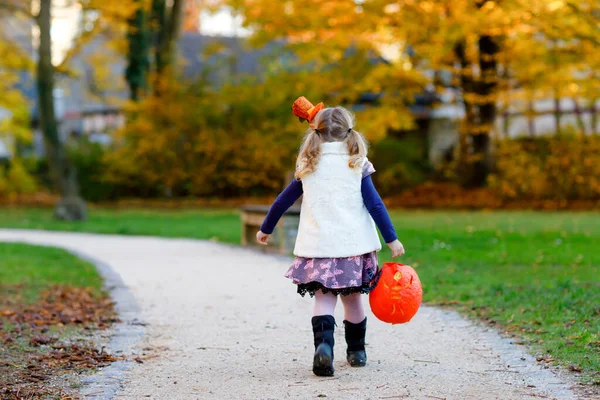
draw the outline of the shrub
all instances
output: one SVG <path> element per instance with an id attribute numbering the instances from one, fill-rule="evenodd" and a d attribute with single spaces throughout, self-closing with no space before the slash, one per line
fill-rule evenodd
<path id="1" fill-rule="evenodd" d="M 600 200 L 600 137 L 594 136 L 587 136 L 561 135 L 563 136 L 508 140 L 497 143 L 495 172 L 488 178 L 489 187 L 503 198 L 525 200 L 530 199 L 541 200 L 545 199 L 562 200 Z"/>
<path id="2" fill-rule="evenodd" d="M 38 190 L 38 186 L 33 176 L 26 170 L 24 166 L 19 159 L 14 159 L 9 168 L 7 174 L 7 180 L 9 184 L 9 191 L 16 193 L 29 194 L 36 192 Z"/>
<path id="3" fill-rule="evenodd" d="M 84 139 L 69 147 L 69 155 L 76 169 L 77 177 L 81 196 L 86 200 L 94 202 L 115 200 L 119 196 L 121 191 L 119 187 L 105 178 L 106 171 L 108 166 L 105 161 L 105 155 L 107 151 L 102 144 L 92 143 Z"/>
<path id="4" fill-rule="evenodd" d="M 22 159 L 23 166 L 29 174 L 33 176 L 41 189 L 52 190 L 53 188 L 53 184 L 49 166 L 45 158 L 33 157 L 26 157 Z"/>
<path id="5" fill-rule="evenodd" d="M 254 85 L 221 87 L 218 92 L 201 85 L 189 86 L 173 84 L 165 88 L 160 97 L 150 96 L 130 107 L 128 123 L 118 135 L 116 151 L 105 156 L 111 182 L 127 186 L 137 184 L 150 189 L 150 193 L 179 197 L 193 196 L 198 197 L 219 196 L 224 197 L 247 196 L 259 196 L 276 192 L 282 188 L 284 178 L 289 170 L 293 170 L 293 154 L 299 142 L 303 126 L 290 116 L 289 105 L 294 100 L 267 83 Z"/>
<path id="6" fill-rule="evenodd" d="M 5 197 L 13 197 L 17 195 L 35 193 L 38 189 L 38 185 L 35 179 L 30 172 L 27 171 L 21 160 L 16 158 L 0 166 L 0 196 Z"/>
<path id="7" fill-rule="evenodd" d="M 375 167 L 378 172 L 372 176 L 380 193 L 385 196 L 393 195 L 422 183 L 426 181 L 431 171 L 425 154 L 424 144 L 414 134 L 403 138 L 389 137 L 383 139 L 373 144 L 371 148 L 369 156 Z"/>

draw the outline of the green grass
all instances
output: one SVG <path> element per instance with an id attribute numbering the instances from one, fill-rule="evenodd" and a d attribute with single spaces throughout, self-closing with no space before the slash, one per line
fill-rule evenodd
<path id="1" fill-rule="evenodd" d="M 49 315 L 54 315 L 67 300 L 48 301 L 48 297 L 42 293 L 46 290 L 55 291 L 60 284 L 62 290 L 66 286 L 82 288 L 92 288 L 92 293 L 98 294 L 98 299 L 103 299 L 102 280 L 94 266 L 61 249 L 17 243 L 0 243 L 0 387 L 15 395 L 21 393 L 21 398 L 64 398 L 62 389 L 59 388 L 61 379 L 66 379 L 64 373 L 73 368 L 56 362 L 37 368 L 29 368 L 39 364 L 41 359 L 47 359 L 53 348 L 47 345 L 41 346 L 35 344 L 34 338 L 48 337 L 55 341 L 71 341 L 77 339 L 77 343 L 89 336 L 91 324 L 85 326 L 76 322 L 65 322 L 42 326 L 37 323 L 38 320 L 47 320 Z M 60 376 L 55 386 L 47 385 L 44 380 L 50 376 Z M 72 379 L 78 379 L 75 374 Z"/>
<path id="2" fill-rule="evenodd" d="M 600 214 L 586 213 L 481 212 L 477 213 L 394 213 L 394 222 L 407 251 L 404 261 L 416 267 L 423 282 L 426 301 L 439 304 L 453 304 L 461 310 L 498 324 L 511 333 L 518 334 L 537 351 L 566 365 L 581 366 L 586 372 L 584 380 L 594 379 L 592 372 L 600 370 L 600 256 Z M 390 260 L 389 253 L 383 251 L 382 260 Z"/>
<path id="3" fill-rule="evenodd" d="M 101 290 L 102 280 L 94 266 L 63 250 L 54 248 L 15 243 L 0 243 L 0 297 L 9 296 L 19 296 L 25 302 L 32 302 L 36 300 L 39 292 L 54 284 L 67 284 L 78 287 L 91 287 Z"/>
<path id="4" fill-rule="evenodd" d="M 600 213 L 477 212 L 429 212 L 405 211 L 391 213 L 401 240 L 408 254 L 399 261 L 415 266 L 423 282 L 425 302 L 452 305 L 461 311 L 486 320 L 511 333 L 519 335 L 536 353 L 545 354 L 564 365 L 580 366 L 584 371 L 584 380 L 599 379 L 592 372 L 600 370 Z M 194 211 L 92 210 L 90 220 L 81 224 L 52 222 L 49 210 L 0 210 L 0 227 L 38 228 L 60 230 L 210 239 L 239 244 L 240 236 L 239 214 L 234 211 L 198 210 Z M 386 248 L 380 256 L 381 262 L 391 260 Z"/>
<path id="5" fill-rule="evenodd" d="M 0 227 L 4 227 L 28 229 L 40 229 L 109 234 L 158 236 L 165 237 L 182 237 L 200 239 L 211 239 L 216 238 L 220 241 L 232 243 L 240 243 L 240 224 L 239 216 L 231 211 L 215 211 L 211 210 L 199 211 L 120 210 L 94 209 L 90 211 L 89 219 L 82 223 L 73 222 L 71 223 L 55 221 L 51 218 L 51 212 L 43 209 L 0 209 Z"/>

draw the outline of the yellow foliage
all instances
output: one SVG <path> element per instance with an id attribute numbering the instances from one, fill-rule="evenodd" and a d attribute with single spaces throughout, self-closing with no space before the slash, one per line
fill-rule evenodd
<path id="1" fill-rule="evenodd" d="M 9 197 L 21 194 L 29 194 L 36 193 L 38 189 L 38 186 L 35 180 L 26 170 L 20 160 L 16 159 L 11 161 L 10 167 L 4 168 L 0 168 L 0 197 Z"/>
<path id="2" fill-rule="evenodd" d="M 25 70 L 30 69 L 32 65 L 26 53 L 13 41 L 9 39 L 3 31 L 6 27 L 0 27 L 0 115 L 0 138 L 9 136 L 12 139 L 16 139 L 25 141 L 29 140 L 31 136 L 29 116 L 29 105 L 25 97 L 19 89 L 14 87 L 19 81 L 19 73 Z"/>
<path id="3" fill-rule="evenodd" d="M 150 96 L 139 103 L 129 105 L 129 122 L 118 135 L 119 148 L 114 152 L 108 154 L 106 162 L 110 167 L 108 179 L 118 183 L 136 182 L 172 195 L 188 195 L 199 196 L 222 195 L 227 196 L 269 193 L 280 190 L 287 172 L 294 169 L 294 153 L 306 127 L 291 116 L 290 107 L 294 99 L 291 93 L 280 90 L 269 82 L 244 85 L 226 85 L 216 91 L 202 85 L 185 85 L 174 82 L 162 83 L 160 97 Z"/>
<path id="4" fill-rule="evenodd" d="M 416 78 L 413 73 L 371 62 L 367 51 L 357 46 L 353 54 L 338 58 L 336 63 L 324 67 L 323 60 L 303 65 L 285 49 L 277 48 L 282 61 L 267 67 L 258 78 L 238 74 L 225 76 L 221 83 L 208 82 L 184 83 L 171 81 L 162 76 L 156 85 L 159 95 L 150 95 L 137 104 L 128 105 L 128 124 L 118 135 L 116 152 L 107 156 L 107 164 L 111 166 L 107 179 L 122 184 L 137 182 L 171 195 L 224 196 L 272 193 L 280 189 L 287 174 L 295 169 L 295 154 L 307 127 L 292 116 L 290 109 L 292 102 L 301 94 L 315 102 L 325 102 L 326 106 L 344 105 L 350 108 L 375 85 L 389 82 L 381 90 L 393 90 L 402 85 L 405 89 L 402 96 L 391 97 L 378 107 L 368 106 L 356 110 L 357 118 L 356 128 L 373 141 L 383 137 L 389 128 L 398 129 L 412 127 L 413 122 L 406 107 L 406 100 L 421 87 L 422 78 Z M 335 22 L 344 25 L 343 20 Z"/>
<path id="5" fill-rule="evenodd" d="M 534 200 L 550 199 L 557 200 L 600 200 L 600 138 L 596 136 L 589 137 L 558 137 L 540 138 L 533 140 L 521 140 L 503 141 L 498 143 L 496 155 L 496 172 L 488 178 L 489 186 L 505 199 Z"/>
<path id="6" fill-rule="evenodd" d="M 365 75 L 358 86 L 368 93 L 384 93 L 381 105 L 391 102 L 396 107 L 399 103 L 393 96 L 402 95 L 411 100 L 415 83 L 422 83 L 421 71 L 444 70 L 474 79 L 478 87 L 458 82 L 463 98 L 476 105 L 497 101 L 505 92 L 511 92 L 511 99 L 516 100 L 569 96 L 580 99 L 600 99 L 600 30 L 596 16 L 600 11 L 598 3 L 585 0 L 561 1 L 523 1 L 519 0 L 487 1 L 458 0 L 398 1 L 294 0 L 276 2 L 269 0 L 221 0 L 221 4 L 230 6 L 244 17 L 245 24 L 253 33 L 252 40 L 260 45 L 283 38 L 302 60 L 316 64 L 324 69 L 348 56 L 353 48 L 375 57 L 383 55 L 389 62 Z M 494 55 L 499 66 L 490 76 L 482 76 L 481 61 L 491 61 L 491 54 L 481 54 L 478 43 L 484 36 L 490 36 L 500 47 Z M 456 45 L 463 43 L 466 57 L 464 69 L 457 61 Z M 498 83 L 490 92 L 480 93 L 481 83 Z M 354 88 L 346 87 L 344 91 L 355 92 Z"/>
<path id="7" fill-rule="evenodd" d="M 12 162 L 7 174 L 7 179 L 9 186 L 8 188 L 10 192 L 17 193 L 29 194 L 37 192 L 38 186 L 35 180 L 27 171 L 19 160 L 15 158 Z"/>
<path id="8" fill-rule="evenodd" d="M 244 17 L 245 25 L 253 32 L 252 43 L 262 45 L 276 41 L 286 43 L 303 68 L 311 68 L 315 72 L 311 77 L 312 84 L 328 95 L 331 104 L 339 103 L 348 105 L 358 101 L 364 93 L 383 95 L 378 99 L 383 114 L 390 118 L 380 117 L 384 125 L 376 125 L 379 132 L 388 127 L 406 126 L 410 116 L 407 105 L 413 99 L 416 92 L 421 92 L 426 80 L 421 73 L 411 68 L 411 60 L 406 54 L 405 37 L 398 35 L 398 25 L 389 23 L 393 17 L 387 17 L 384 9 L 387 2 L 376 1 L 358 2 L 339 0 L 322 2 L 317 0 L 294 0 L 279 2 L 264 0 L 222 0 L 222 4 L 229 5 Z M 386 62 L 381 58 L 381 54 L 388 56 Z M 380 137 L 380 133 L 373 132 L 371 136 Z"/>

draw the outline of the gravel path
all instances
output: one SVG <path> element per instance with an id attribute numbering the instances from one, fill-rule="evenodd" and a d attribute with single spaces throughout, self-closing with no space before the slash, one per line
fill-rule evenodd
<path id="1" fill-rule="evenodd" d="M 568 375 L 560 376 L 536 363 L 533 358 L 491 329 L 464 319 L 454 312 L 423 306 L 411 323 L 398 326 L 383 324 L 370 315 L 367 336 L 369 362 L 366 368 L 354 369 L 345 364 L 345 346 L 342 329 L 336 329 L 336 374 L 334 378 L 317 378 L 311 373 L 312 351 L 312 333 L 310 323 L 312 300 L 295 295 L 295 288 L 283 275 L 290 261 L 286 258 L 269 256 L 240 248 L 201 241 L 10 230 L 0 230 L 0 241 L 18 241 L 62 247 L 87 255 L 108 265 L 119 274 L 140 307 L 139 319 L 148 324 L 136 351 L 154 355 L 110 380 L 122 383 L 114 398 L 133 399 L 305 399 L 316 398 L 339 399 L 515 399 L 538 398 L 574 399 Z M 340 303 L 336 317 L 339 326 L 343 327 Z M 104 394 L 97 391 L 88 398 L 104 398 Z"/>

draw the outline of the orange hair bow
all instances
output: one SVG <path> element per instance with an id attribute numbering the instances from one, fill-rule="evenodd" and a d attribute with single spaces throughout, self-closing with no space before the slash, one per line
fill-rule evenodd
<path id="1" fill-rule="evenodd" d="M 311 122 L 314 118 L 318 112 L 324 109 L 324 105 L 322 102 L 317 104 L 313 106 L 313 104 L 303 96 L 296 99 L 293 104 L 292 109 L 293 114 L 297 116 L 302 123 L 305 120 Z"/>

